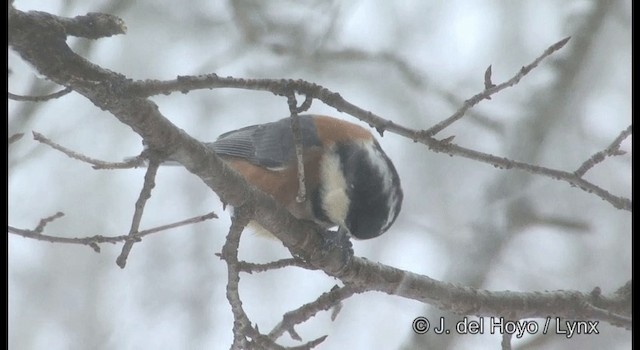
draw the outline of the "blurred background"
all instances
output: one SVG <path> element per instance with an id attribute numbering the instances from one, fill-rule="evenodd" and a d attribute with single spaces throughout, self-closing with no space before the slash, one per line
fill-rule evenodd
<path id="1" fill-rule="evenodd" d="M 403 125 L 423 130 L 454 113 L 466 99 L 483 90 L 483 71 L 492 64 L 494 84 L 508 79 L 554 43 L 570 35 L 571 41 L 515 86 L 480 103 L 460 121 L 438 134 L 471 149 L 571 172 L 594 153 L 607 147 L 631 122 L 631 1 L 516 1 L 494 0 L 470 1 L 312 1 L 277 0 L 197 1 L 15 1 L 15 8 L 71 16 L 103 11 L 122 17 L 128 28 L 127 34 L 94 41 L 69 37 L 73 49 L 96 64 L 136 79 L 173 79 L 178 75 L 216 73 L 221 76 L 302 79 L 325 86 L 356 105 Z M 356 255 L 448 282 L 492 290 L 535 291 L 571 289 L 587 292 L 598 286 L 608 295 L 631 279 L 631 215 L 590 194 L 558 181 L 513 170 L 501 170 L 477 161 L 440 154 L 388 132 L 379 141 L 398 167 L 405 193 L 403 210 L 391 231 L 377 239 L 353 243 Z M 141 224 L 144 229 L 215 211 L 220 219 L 148 236 L 134 246 L 124 271 L 114 263 L 122 245 L 103 245 L 99 255 L 86 246 L 44 243 L 8 234 L 9 349 L 225 349 L 232 343 L 232 313 L 225 297 L 226 265 L 213 254 L 221 250 L 230 220 L 216 195 L 183 168 L 162 168 Z M 48 225 L 44 233 L 67 237 L 127 234 L 145 170 L 95 170 L 31 139 L 31 131 L 38 131 L 59 144 L 100 160 L 117 161 L 142 151 L 140 136 L 77 94 L 73 93 L 45 103 L 8 101 L 8 134 L 25 133 L 25 138 L 10 146 L 8 157 L 8 221 L 14 227 L 33 229 L 41 219 L 62 210 L 66 216 Z M 295 328 L 305 341 L 328 334 L 320 349 L 500 348 L 500 335 L 414 335 L 410 324 L 417 315 L 454 322 L 462 318 L 415 301 L 373 292 L 350 297 L 334 322 L 326 312 Z M 219 89 L 152 97 L 164 115 L 194 137 L 207 142 L 237 127 L 275 120 L 288 115 L 286 100 L 270 93 L 228 89 Z M 281 320 L 282 314 L 310 301 L 339 282 L 319 272 L 288 268 L 260 274 L 241 275 L 240 291 L 247 314 L 262 332 L 268 332 Z M 630 349 L 632 333 L 600 322 L 598 335 L 529 335 L 512 341 L 516 349 Z M 631 136 L 620 145 L 627 155 L 606 159 L 584 177 L 615 195 L 631 197 Z M 37 96 L 59 91 L 9 49 L 9 92 Z M 254 262 L 265 262 L 289 256 L 279 242 L 244 233 L 239 257 Z M 359 122 L 315 101 L 310 111 Z M 285 334 L 279 344 L 299 345 Z"/>

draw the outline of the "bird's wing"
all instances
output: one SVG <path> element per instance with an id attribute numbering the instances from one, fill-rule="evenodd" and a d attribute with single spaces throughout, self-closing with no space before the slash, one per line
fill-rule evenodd
<path id="1" fill-rule="evenodd" d="M 264 124 L 249 126 L 222 134 L 215 142 L 207 143 L 207 146 L 214 150 L 218 155 L 242 158 L 256 165 L 269 168 L 278 168 L 286 166 L 295 156 L 295 150 L 291 128 L 291 122 L 289 118 L 285 118 L 278 121 Z M 318 138 L 312 115 L 299 115 L 303 147 L 321 146 L 321 142 Z"/>

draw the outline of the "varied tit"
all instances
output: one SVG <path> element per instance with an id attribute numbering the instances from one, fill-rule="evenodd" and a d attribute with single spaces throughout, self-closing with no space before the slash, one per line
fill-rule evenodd
<path id="1" fill-rule="evenodd" d="M 281 203 L 297 218 L 314 221 L 325 228 L 337 226 L 357 239 L 367 239 L 376 237 L 388 230 L 399 214 L 403 198 L 399 177 L 393 164 L 370 132 L 364 128 L 348 122 L 330 117 L 315 115 L 299 115 L 307 200 L 301 203 L 296 200 L 299 186 L 296 157 L 290 118 L 264 124 L 249 126 L 222 134 L 216 141 L 206 144 L 249 182 Z"/>

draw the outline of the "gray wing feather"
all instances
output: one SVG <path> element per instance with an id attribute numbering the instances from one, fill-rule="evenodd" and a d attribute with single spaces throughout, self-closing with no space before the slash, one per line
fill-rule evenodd
<path id="1" fill-rule="evenodd" d="M 215 142 L 206 144 L 219 155 L 242 158 L 256 165 L 271 168 L 283 167 L 294 158 L 295 152 L 289 118 L 285 118 L 278 121 L 264 124 L 249 126 L 222 134 Z M 303 147 L 322 146 L 317 136 L 316 128 L 311 115 L 299 115 Z"/>

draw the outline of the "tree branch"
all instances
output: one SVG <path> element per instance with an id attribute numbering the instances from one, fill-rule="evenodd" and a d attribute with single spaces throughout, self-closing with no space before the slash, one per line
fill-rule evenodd
<path id="1" fill-rule="evenodd" d="M 54 149 L 59 151 L 71 158 L 79 160 L 86 163 L 92 164 L 94 169 L 128 169 L 140 165 L 141 159 L 135 157 L 123 162 L 107 162 L 92 158 L 64 147 L 49 139 L 40 133 L 33 131 L 34 140 L 47 145 Z"/>
<path id="2" fill-rule="evenodd" d="M 240 239 L 242 232 L 250 220 L 247 210 L 243 207 L 235 209 L 231 226 L 222 250 L 221 256 L 227 264 L 227 275 L 228 279 L 227 283 L 226 294 L 228 300 L 234 317 L 233 330 L 234 339 L 231 349 L 242 349 L 247 347 L 248 341 L 245 334 L 248 334 L 250 329 L 254 331 L 250 321 L 243 309 L 239 294 L 239 278 L 238 258 L 237 258 Z"/>
<path id="3" fill-rule="evenodd" d="M 512 78 L 498 85 L 494 85 L 491 81 L 491 65 L 485 73 L 484 80 L 485 90 L 469 99 L 464 102 L 463 106 L 459 109 L 451 116 L 423 132 L 425 136 L 432 137 L 444 129 L 463 117 L 466 111 L 485 99 L 490 99 L 490 97 L 498 92 L 515 85 L 525 76 L 540 64 L 543 60 L 564 47 L 571 37 L 567 37 L 550 46 L 538 57 L 530 64 L 521 68 Z"/>
<path id="4" fill-rule="evenodd" d="M 26 96 L 18 95 L 8 92 L 8 98 L 14 100 L 18 101 L 41 102 L 47 101 L 61 97 L 73 91 L 71 88 L 68 87 L 64 89 L 57 92 L 42 96 Z"/>
<path id="5" fill-rule="evenodd" d="M 306 201 L 306 196 L 305 173 L 303 154 L 302 135 L 300 128 L 299 113 L 310 107 L 311 103 L 309 102 L 308 106 L 303 106 L 298 109 L 294 91 L 291 91 L 287 96 L 287 100 L 290 112 L 291 127 L 296 158 L 298 186 L 298 193 L 295 200 L 299 203 L 302 203 Z M 307 97 L 305 102 L 313 100 Z"/>
<path id="6" fill-rule="evenodd" d="M 211 212 L 204 215 L 201 215 L 177 222 L 137 232 L 131 235 L 109 236 L 97 235 L 86 237 L 65 237 L 46 235 L 38 231 L 38 228 L 33 230 L 23 229 L 8 226 L 8 232 L 14 234 L 27 238 L 54 243 L 61 243 L 85 245 L 89 246 L 97 252 L 101 252 L 98 244 L 103 243 L 117 243 L 132 239 L 138 241 L 143 237 L 152 234 L 191 224 L 197 223 L 219 217 L 215 213 Z M 48 219 L 42 219 L 41 223 L 46 220 Z M 58 213 L 58 217 L 63 216 Z"/>
<path id="7" fill-rule="evenodd" d="M 139 231 L 139 227 L 147 200 L 151 197 L 151 192 L 155 185 L 155 178 L 160 164 L 160 160 L 154 156 L 149 159 L 149 164 L 144 179 L 144 183 L 138 198 L 135 204 L 135 208 L 129 233 L 129 236 L 133 236 Z M 116 262 L 119 267 L 124 268 L 129 254 L 135 242 L 140 240 L 132 239 L 127 239 L 122 248 L 121 254 L 117 257 Z"/>
<path id="8" fill-rule="evenodd" d="M 227 77 L 223 78 L 213 74 L 198 76 L 180 76 L 176 80 L 164 81 L 150 80 L 133 82 L 125 89 L 131 94 L 143 97 L 159 94 L 167 94 L 178 91 L 182 92 L 199 89 L 228 88 L 235 88 L 264 91 L 269 91 L 277 95 L 287 96 L 292 89 L 299 93 L 316 98 L 328 105 L 368 123 L 376 128 L 380 134 L 387 130 L 412 140 L 427 145 L 431 151 L 465 158 L 489 164 L 500 169 L 515 169 L 565 182 L 586 192 L 591 193 L 603 199 L 618 209 L 631 211 L 631 199 L 626 197 L 613 195 L 604 189 L 584 179 L 572 172 L 548 168 L 530 164 L 473 150 L 452 143 L 450 137 L 440 141 L 429 135 L 434 131 L 412 129 L 383 118 L 371 112 L 350 103 L 337 93 L 331 91 L 319 85 L 299 80 L 244 79 Z M 454 116 L 463 115 L 466 110 L 488 96 L 517 83 L 521 78 L 538 64 L 537 60 L 530 65 L 525 67 L 513 78 L 508 81 L 475 96 L 466 102 L 470 106 L 461 108 Z M 564 41 L 560 41 L 550 48 L 554 48 Z"/>
<path id="9" fill-rule="evenodd" d="M 320 311 L 327 310 L 338 307 L 338 309 L 342 301 L 354 295 L 358 291 L 348 286 L 337 287 L 326 293 L 324 293 L 315 300 L 300 307 L 295 310 L 286 313 L 283 317 L 282 321 L 278 323 L 268 335 L 271 339 L 276 340 L 287 331 L 293 339 L 301 340 L 300 336 L 295 332 L 294 327 L 296 325 L 306 321 L 317 314 Z M 331 319 L 335 319 L 334 315 Z"/>
<path id="10" fill-rule="evenodd" d="M 257 329 L 252 326 L 251 322 L 242 307 L 242 302 L 240 298 L 239 291 L 240 271 L 238 257 L 238 251 L 241 234 L 251 218 L 253 210 L 247 207 L 235 208 L 231 226 L 225 243 L 222 249 L 221 257 L 227 264 L 228 276 L 227 291 L 226 295 L 231 307 L 234 318 L 233 329 L 234 339 L 231 349 L 245 349 L 249 348 L 264 349 L 287 349 L 275 343 L 273 339 L 260 333 Z M 310 349 L 318 345 L 326 339 L 326 335 L 301 346 L 289 349 Z"/>
<path id="11" fill-rule="evenodd" d="M 580 166 L 574 173 L 576 176 L 581 177 L 589 170 L 594 166 L 603 161 L 608 157 L 615 156 L 619 156 L 627 153 L 619 149 L 620 145 L 631 133 L 632 126 L 630 125 L 619 134 L 609 146 L 602 151 L 598 152 L 593 155 Z"/>
<path id="12" fill-rule="evenodd" d="M 309 270 L 313 270 L 317 268 L 309 264 L 303 260 L 294 257 L 294 258 L 283 259 L 267 263 L 261 264 L 251 263 L 244 261 L 238 261 L 238 267 L 240 271 L 248 273 L 261 272 L 278 269 L 291 266 L 296 267 L 300 267 Z"/>

